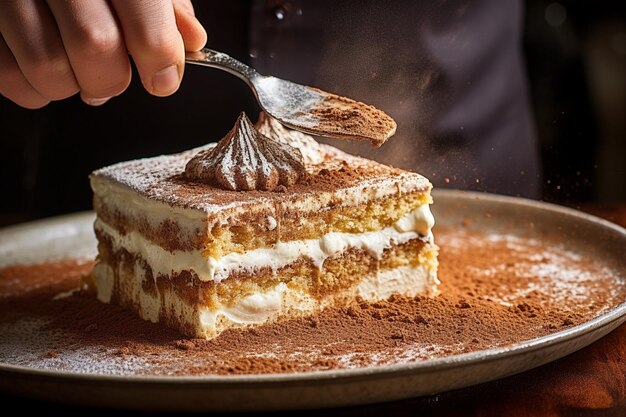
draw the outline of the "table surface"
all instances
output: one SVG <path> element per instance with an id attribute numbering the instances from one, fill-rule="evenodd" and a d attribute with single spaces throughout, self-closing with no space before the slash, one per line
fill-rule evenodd
<path id="1" fill-rule="evenodd" d="M 447 417 L 452 416 L 506 416 L 510 417 L 527 416 L 571 417 L 578 416 L 626 416 L 626 322 L 607 336 L 580 351 L 554 362 L 514 376 L 483 384 L 430 397 L 424 397 L 382 404 L 333 410 L 326 410 L 297 413 L 304 416 L 408 416 L 423 415 Z M 49 413 L 70 411 L 97 414 L 109 414 L 111 410 L 94 410 L 20 399 L 0 395 L 0 401 L 5 407 L 18 406 L 25 413 L 45 410 Z M 613 206 L 586 205 L 578 208 L 609 220 L 626 227 L 626 204 Z"/>

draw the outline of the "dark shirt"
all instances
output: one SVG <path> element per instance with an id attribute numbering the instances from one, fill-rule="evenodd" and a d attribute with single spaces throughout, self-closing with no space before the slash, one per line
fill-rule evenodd
<path id="1" fill-rule="evenodd" d="M 209 32 L 209 47 L 226 52 L 266 73 L 315 86 L 378 106 L 398 121 L 397 134 L 379 150 L 366 144 L 324 139 L 336 146 L 395 166 L 418 171 L 431 179 L 435 186 L 471 189 L 538 198 L 540 182 L 538 152 L 529 109 L 524 64 L 521 51 L 522 5 L 519 0 L 473 0 L 459 1 L 302 0 L 296 1 L 255 0 L 251 1 L 195 1 L 196 11 Z M 38 216 L 90 208 L 90 194 L 86 175 L 97 167 L 128 159 L 178 151 L 221 139 L 243 109 L 255 120 L 258 110 L 251 93 L 241 81 L 221 71 L 188 67 L 180 91 L 170 98 L 153 98 L 143 91 L 136 77 L 129 91 L 100 108 L 89 108 L 76 97 L 37 111 L 22 110 L 6 100 L 0 100 L 0 163 L 4 180 L 2 194 L 16 197 L 2 202 L 1 210 L 27 210 Z"/>

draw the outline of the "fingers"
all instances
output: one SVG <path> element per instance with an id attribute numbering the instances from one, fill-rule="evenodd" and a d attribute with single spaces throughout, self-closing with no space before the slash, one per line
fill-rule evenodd
<path id="1" fill-rule="evenodd" d="M 197 51 L 204 47 L 207 42 L 207 32 L 195 16 L 194 8 L 190 0 L 172 0 L 174 9 L 177 27 L 182 36 L 186 51 Z"/>
<path id="2" fill-rule="evenodd" d="M 80 90 L 63 46 L 59 32 L 52 16 L 46 4 L 37 0 L 2 0 L 0 8 L 0 31 L 24 77 L 36 92 L 47 100 L 59 100 L 73 95 Z M 31 93 L 25 93 L 29 97 L 33 98 Z"/>
<path id="3" fill-rule="evenodd" d="M 203 47 L 207 38 L 206 32 L 195 16 L 191 0 L 148 0 L 138 1 L 116 0 L 1 0 L 0 8 L 0 93 L 24 107 L 37 108 L 52 100 L 59 100 L 80 92 L 84 102 L 97 105 L 124 91 L 130 83 L 131 71 L 128 53 L 133 57 L 145 88 L 154 95 L 168 96 L 178 89 L 183 72 L 185 49 L 192 51 Z"/>
<path id="4" fill-rule="evenodd" d="M 81 2 L 66 0 L 47 0 L 48 5 L 57 23 L 65 49 L 75 76 L 80 87 L 81 97 L 87 104 L 98 105 L 102 104 L 112 97 L 121 94 L 129 85 L 131 78 L 131 68 L 122 32 L 110 7 L 106 0 L 90 0 Z"/>
<path id="5" fill-rule="evenodd" d="M 40 95 L 29 83 L 24 76 L 2 36 L 0 36 L 0 93 L 20 106 L 31 109 L 35 109 L 40 108 L 48 104 L 49 100 Z"/>
<path id="6" fill-rule="evenodd" d="M 159 96 L 166 96 L 175 92 L 179 87 L 184 67 L 184 45 L 181 35 L 177 29 L 173 6 L 171 0 L 147 0 L 143 1 L 111 0 L 124 32 L 127 48 L 134 60 L 144 86 L 150 93 Z"/>

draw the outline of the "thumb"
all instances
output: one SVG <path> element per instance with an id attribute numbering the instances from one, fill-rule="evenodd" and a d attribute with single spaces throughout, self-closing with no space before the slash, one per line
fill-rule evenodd
<path id="1" fill-rule="evenodd" d="M 204 47 L 207 41 L 207 34 L 205 29 L 195 16 L 194 8 L 190 0 L 172 0 L 175 16 L 177 26 L 183 40 L 186 51 L 196 51 Z"/>

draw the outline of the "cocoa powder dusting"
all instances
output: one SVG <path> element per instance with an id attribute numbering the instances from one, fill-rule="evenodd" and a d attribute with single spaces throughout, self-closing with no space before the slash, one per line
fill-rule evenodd
<path id="1" fill-rule="evenodd" d="M 371 142 L 373 146 L 379 147 L 395 134 L 397 127 L 396 122 L 388 115 L 375 107 L 344 97 L 329 93 L 324 93 L 325 98 L 308 112 L 315 116 L 315 124 L 306 123 L 299 126 L 313 134 L 338 138 Z M 317 88 L 308 87 L 319 92 Z"/>
<path id="2" fill-rule="evenodd" d="M 143 321 L 119 307 L 98 302 L 91 293 L 68 291 L 78 287 L 82 275 L 89 272 L 94 264 L 69 260 L 39 265 L 9 267 L 0 271 L 0 358 L 1 362 L 36 367 L 105 374 L 192 375 L 223 374 L 264 374 L 361 367 L 371 365 L 404 363 L 503 346 L 555 332 L 582 323 L 626 300 L 626 280 L 623 271 L 589 257 L 585 249 L 567 250 L 555 242 L 522 239 L 511 235 L 479 234 L 465 230 L 438 229 L 436 237 L 441 250 L 440 263 L 441 295 L 435 298 L 393 296 L 389 300 L 373 303 L 360 302 L 345 308 L 330 308 L 315 316 L 246 330 L 230 330 L 213 340 L 186 339 L 164 326 Z"/>

